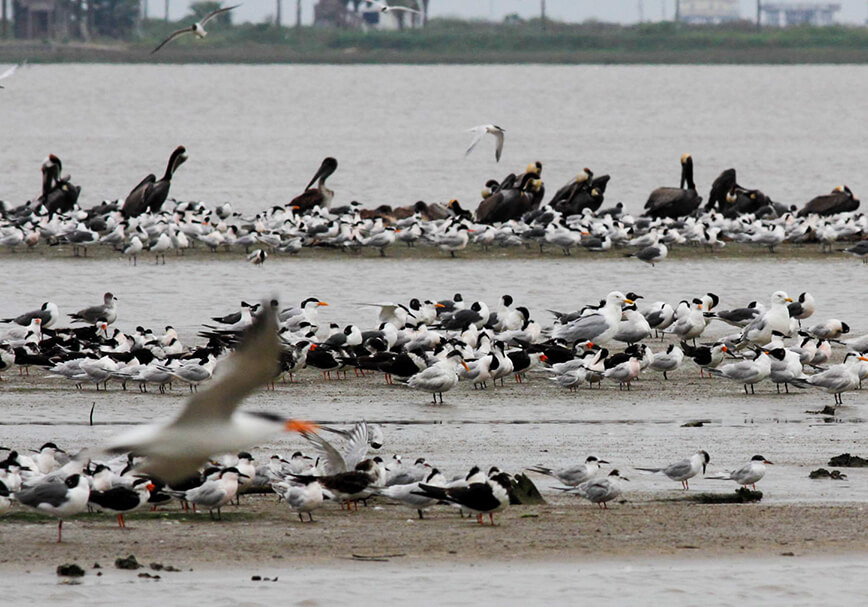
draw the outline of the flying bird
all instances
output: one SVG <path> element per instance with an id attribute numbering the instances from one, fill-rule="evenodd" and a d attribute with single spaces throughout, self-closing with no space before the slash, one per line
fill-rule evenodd
<path id="1" fill-rule="evenodd" d="M 485 134 L 492 134 L 497 140 L 495 153 L 496 161 L 499 162 L 502 152 L 504 141 L 505 130 L 498 126 L 489 124 L 474 127 L 467 130 L 474 133 L 473 139 L 465 154 L 465 158 L 481 140 Z"/>
<path id="2" fill-rule="evenodd" d="M 394 11 L 404 11 L 413 13 L 421 15 L 422 13 L 418 10 L 409 7 L 401 6 L 392 6 L 380 1 L 376 0 L 366 0 L 368 6 L 376 5 L 381 13 L 386 13 Z"/>
<path id="3" fill-rule="evenodd" d="M 150 54 L 154 54 L 167 44 L 179 36 L 189 33 L 195 34 L 200 39 L 206 37 L 207 33 L 203 26 L 211 19 L 220 14 L 233 10 L 241 5 L 239 4 L 228 7 L 215 9 L 206 15 L 202 20 L 197 22 L 190 26 L 177 30 L 159 44 Z"/>
<path id="4" fill-rule="evenodd" d="M 276 314 L 272 306 L 263 306 L 263 311 L 257 315 L 238 348 L 225 361 L 207 390 L 195 393 L 188 401 L 178 417 L 169 421 L 136 428 L 112 440 L 106 448 L 109 453 L 131 452 L 146 458 L 140 469 L 142 473 L 169 483 L 185 479 L 196 472 L 214 454 L 241 451 L 282 430 L 310 432 L 316 428 L 312 423 L 289 419 L 269 412 L 235 411 L 244 398 L 274 378 L 279 368 L 279 349 Z"/>
<path id="5" fill-rule="evenodd" d="M 17 70 L 25 64 L 25 62 L 22 62 L 12 66 L 5 71 L 0 75 L 0 81 L 8 78 L 15 74 Z M 1 84 L 0 88 L 4 88 Z"/>

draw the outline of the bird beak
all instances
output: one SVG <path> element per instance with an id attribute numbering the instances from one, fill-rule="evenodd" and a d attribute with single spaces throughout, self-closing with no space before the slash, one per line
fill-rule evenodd
<path id="1" fill-rule="evenodd" d="M 241 478 L 250 478 L 250 476 L 242 473 L 238 473 L 238 477 Z"/>
<path id="2" fill-rule="evenodd" d="M 463 366 L 465 370 L 469 372 L 469 367 L 465 361 L 461 361 L 461 365 Z"/>
<path id="3" fill-rule="evenodd" d="M 609 464 L 611 463 L 605 460 L 598 460 L 597 463 L 600 464 Z"/>
<path id="4" fill-rule="evenodd" d="M 763 460 L 763 463 L 770 465 L 774 465 L 773 462 L 771 462 L 767 460 Z"/>
<path id="5" fill-rule="evenodd" d="M 629 481 L 631 479 L 624 477 L 620 477 L 621 480 L 625 481 Z"/>
<path id="6" fill-rule="evenodd" d="M 544 362 L 548 361 L 548 357 L 545 354 L 541 354 L 540 359 L 540 361 Z"/>
<path id="7" fill-rule="evenodd" d="M 624 302 L 629 305 L 635 304 L 634 303 L 634 301 L 630 299 L 625 299 Z"/>
<path id="8" fill-rule="evenodd" d="M 320 427 L 317 424 L 302 420 L 288 420 L 284 428 L 288 431 L 301 433 L 314 432 Z"/>
<path id="9" fill-rule="evenodd" d="M 793 302 L 793 299 L 788 297 L 784 300 L 788 302 Z"/>
<path id="10" fill-rule="evenodd" d="M 433 307 L 438 308 L 445 308 L 445 305 L 438 303 L 437 303 L 433 305 L 435 306 Z"/>
<path id="11" fill-rule="evenodd" d="M 329 306 L 329 304 L 325 302 L 319 302 L 318 301 L 317 306 Z"/>
<path id="12" fill-rule="evenodd" d="M 156 486 L 152 483 L 148 483 L 146 486 L 146 489 L 150 492 L 154 491 L 155 487 Z"/>
<path id="13" fill-rule="evenodd" d="M 703 475 L 707 474 L 706 473 L 706 464 L 703 463 L 702 467 Z"/>
<path id="14" fill-rule="evenodd" d="M 728 348 L 726 346 L 722 346 L 722 351 L 724 352 L 728 352 Z"/>

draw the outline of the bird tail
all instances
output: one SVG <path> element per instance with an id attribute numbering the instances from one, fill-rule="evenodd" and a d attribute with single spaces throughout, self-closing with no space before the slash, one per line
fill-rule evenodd
<path id="1" fill-rule="evenodd" d="M 650 468 L 634 467 L 635 470 L 652 474 L 660 473 L 664 470 L 661 468 Z"/>
<path id="2" fill-rule="evenodd" d="M 714 480 L 731 480 L 733 475 L 729 472 L 719 472 L 713 474 L 704 476 L 705 479 Z"/>
<path id="3" fill-rule="evenodd" d="M 709 373 L 718 376 L 724 376 L 723 372 L 718 369 L 711 368 L 707 368 L 704 370 Z"/>
<path id="4" fill-rule="evenodd" d="M 526 469 L 526 470 L 550 476 L 553 476 L 553 472 L 551 468 L 540 466 L 534 466 Z M 558 378 L 549 378 L 556 382 Z"/>
<path id="5" fill-rule="evenodd" d="M 426 484 L 420 483 L 419 487 L 420 491 L 412 491 L 411 494 L 422 496 L 449 502 L 450 500 L 446 489 Z"/>

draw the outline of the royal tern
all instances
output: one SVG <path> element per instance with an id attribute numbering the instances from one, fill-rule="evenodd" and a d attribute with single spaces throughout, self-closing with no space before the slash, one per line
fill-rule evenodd
<path id="1" fill-rule="evenodd" d="M 486 133 L 494 136 L 496 140 L 496 148 L 495 153 L 496 161 L 500 161 L 504 142 L 505 130 L 498 126 L 491 124 L 473 127 L 467 131 L 473 132 L 473 138 L 465 153 L 465 157 L 469 154 L 482 139 Z"/>
<path id="2" fill-rule="evenodd" d="M 580 316 L 574 320 L 555 328 L 552 332 L 552 338 L 559 338 L 571 343 L 590 341 L 597 343 L 606 343 L 615 336 L 618 330 L 622 313 L 622 303 L 632 304 L 635 302 L 616 290 L 608 294 L 602 308 L 585 316 Z"/>
<path id="3" fill-rule="evenodd" d="M 434 404 L 439 393 L 441 405 L 443 401 L 443 392 L 449 391 L 457 385 L 459 379 L 457 369 L 460 365 L 466 370 L 470 370 L 459 351 L 452 351 L 446 358 L 435 363 L 424 370 L 408 378 L 406 384 L 411 388 L 434 394 Z"/>
<path id="4" fill-rule="evenodd" d="M 218 15 L 232 10 L 241 5 L 239 4 L 228 7 L 215 9 L 210 12 L 202 19 L 192 25 L 175 31 L 150 52 L 151 56 L 157 52 L 167 44 L 179 36 L 190 33 L 195 34 L 197 38 L 201 39 L 206 37 L 207 33 L 204 27 L 207 22 Z"/>
<path id="5" fill-rule="evenodd" d="M 707 465 L 710 461 L 710 456 L 706 451 L 700 450 L 689 458 L 677 461 L 663 468 L 647 468 L 637 467 L 636 469 L 644 472 L 657 473 L 663 474 L 673 481 L 680 481 L 684 490 L 689 490 L 689 479 L 695 477 L 701 470 L 704 475 Z"/>
<path id="6" fill-rule="evenodd" d="M 272 413 L 236 411 L 240 401 L 261 386 L 272 380 L 278 367 L 278 346 L 275 313 L 271 306 L 265 305 L 262 313 L 257 316 L 238 348 L 224 362 L 209 388 L 190 397 L 178 417 L 169 421 L 136 428 L 110 441 L 106 448 L 109 453 L 131 452 L 146 458 L 141 468 L 143 473 L 167 482 L 177 481 L 188 477 L 213 455 L 240 451 L 282 430 L 297 431 L 312 431 L 316 427 L 309 423 L 285 418 Z"/>

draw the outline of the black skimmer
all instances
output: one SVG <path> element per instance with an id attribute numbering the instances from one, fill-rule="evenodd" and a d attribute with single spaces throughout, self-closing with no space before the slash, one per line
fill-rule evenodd
<path id="1" fill-rule="evenodd" d="M 427 497 L 453 504 L 477 515 L 477 524 L 483 524 L 482 514 L 488 514 L 492 525 L 494 524 L 493 513 L 503 509 L 510 504 L 509 494 L 511 486 L 511 478 L 505 473 L 498 473 L 482 482 L 474 482 L 464 486 L 449 487 L 445 488 L 420 483 L 418 494 Z"/>
<path id="2" fill-rule="evenodd" d="M 96 506 L 101 510 L 117 514 L 119 528 L 126 528 L 124 514 L 139 509 L 148 505 L 151 493 L 155 489 L 155 485 L 147 478 L 139 478 L 134 481 L 131 487 L 119 486 L 103 491 L 91 491 L 88 501 Z"/>

